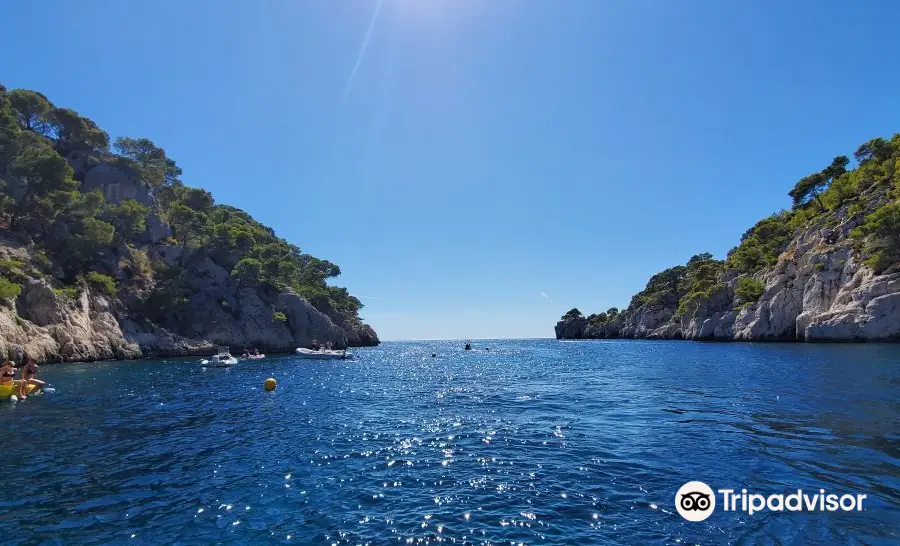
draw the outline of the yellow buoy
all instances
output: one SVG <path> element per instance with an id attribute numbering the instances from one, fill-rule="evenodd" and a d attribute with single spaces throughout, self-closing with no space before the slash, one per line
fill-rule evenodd
<path id="1" fill-rule="evenodd" d="M 264 387 L 266 391 L 274 391 L 277 385 L 276 380 L 273 378 L 269 378 L 265 380 Z"/>

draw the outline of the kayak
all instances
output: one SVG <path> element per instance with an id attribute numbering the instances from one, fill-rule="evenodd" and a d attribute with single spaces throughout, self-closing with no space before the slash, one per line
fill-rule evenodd
<path id="1" fill-rule="evenodd" d="M 261 359 L 265 358 L 265 354 L 256 354 L 254 355 L 246 355 L 241 357 L 248 360 L 254 360 Z"/>
<path id="2" fill-rule="evenodd" d="M 12 394 L 18 396 L 19 392 L 19 385 L 0 385 L 0 400 L 8 400 Z M 31 394 L 35 387 L 35 385 L 28 385 L 26 393 L 26 396 Z"/>

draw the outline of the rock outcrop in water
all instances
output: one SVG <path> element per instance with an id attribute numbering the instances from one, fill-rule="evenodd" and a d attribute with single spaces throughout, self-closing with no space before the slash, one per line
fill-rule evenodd
<path id="1" fill-rule="evenodd" d="M 711 340 L 871 341 L 900 339 L 900 143 L 900 134 L 890 140 L 874 139 L 857 149 L 858 168 L 847 171 L 847 157 L 837 157 L 828 168 L 801 180 L 790 194 L 794 199 L 794 209 L 777 214 L 758 223 L 742 237 L 741 243 L 722 262 L 707 254 L 696 255 L 684 266 L 672 267 L 651 278 L 645 289 L 633 297 L 628 309 L 620 313 L 602 313 L 584 317 L 576 308 L 564 315 L 555 328 L 557 339 L 626 338 Z"/>
<path id="2" fill-rule="evenodd" d="M 341 273 L 337 265 L 305 254 L 239 209 L 216 204 L 208 192 L 182 184 L 180 168 L 148 139 L 118 139 L 110 153 L 108 135 L 87 118 L 53 105 L 41 94 L 25 90 L 8 91 L 0 85 L 0 359 L 26 352 L 44 362 L 209 354 L 215 345 L 227 345 L 237 352 L 248 346 L 267 352 L 290 351 L 315 339 L 341 347 L 379 344 L 377 334 L 358 317 L 362 304 L 345 290 L 327 282 Z"/>

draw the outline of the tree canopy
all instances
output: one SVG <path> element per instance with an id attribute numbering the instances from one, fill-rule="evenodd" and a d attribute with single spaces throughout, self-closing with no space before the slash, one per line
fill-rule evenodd
<path id="1" fill-rule="evenodd" d="M 793 205 L 795 208 L 806 204 L 813 200 L 818 204 L 822 211 L 826 208 L 819 195 L 835 180 L 846 172 L 846 167 L 849 163 L 849 159 L 845 156 L 839 156 L 834 158 L 831 164 L 820 172 L 809 175 L 801 179 L 789 193 L 793 200 Z"/>
<path id="2" fill-rule="evenodd" d="M 8 90 L 0 84 L 0 224 L 33 241 L 42 258 L 62 267 L 65 282 L 93 279 L 103 287 L 116 280 L 105 256 L 118 253 L 117 247 L 141 247 L 151 214 L 168 224 L 172 231 L 172 241 L 181 251 L 181 267 L 193 260 L 207 257 L 228 270 L 240 286 L 293 290 L 324 311 L 355 314 L 363 305 L 344 288 L 329 285 L 329 281 L 342 273 L 337 264 L 306 254 L 240 209 L 216 203 L 212 195 L 204 189 L 187 186 L 182 181 L 182 170 L 163 148 L 148 138 L 117 137 L 110 152 L 110 136 L 95 123 L 70 108 L 56 107 L 44 94 L 24 89 Z M 82 193 L 66 155 L 75 150 L 92 150 L 100 161 L 138 175 L 155 201 L 153 208 L 132 199 L 107 204 L 101 191 Z M 170 271 L 157 279 L 157 291 L 166 298 L 153 300 L 162 308 L 171 308 L 186 299 L 178 271 Z M 134 250 L 120 254 L 147 257 Z M 14 288 L 4 285 L 3 293 L 12 293 Z"/>
<path id="3" fill-rule="evenodd" d="M 15 89 L 8 93 L 9 104 L 21 128 L 31 131 L 40 135 L 47 135 L 50 130 L 50 115 L 54 107 L 43 94 L 33 91 L 22 89 Z"/>
<path id="4" fill-rule="evenodd" d="M 78 145 L 91 149 L 106 150 L 109 145 L 109 137 L 107 133 L 99 128 L 92 120 L 81 116 L 73 110 L 66 108 L 56 108 L 52 111 L 51 124 L 55 126 L 57 138 L 61 145 L 66 146 Z"/>
<path id="5" fill-rule="evenodd" d="M 155 145 L 149 138 L 140 138 L 118 137 L 114 144 L 114 149 L 121 157 L 134 163 L 145 181 L 153 187 L 158 187 L 166 184 L 171 185 L 180 184 L 180 177 L 182 171 L 171 158 L 167 157 L 164 149 Z"/>

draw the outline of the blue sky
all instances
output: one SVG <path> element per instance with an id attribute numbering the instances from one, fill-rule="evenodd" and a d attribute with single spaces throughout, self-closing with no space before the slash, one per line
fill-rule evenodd
<path id="1" fill-rule="evenodd" d="M 0 80 L 8 87 L 31 87 L 93 119 L 112 134 L 151 138 L 185 169 L 184 182 L 211 190 L 219 202 L 241 207 L 311 254 L 335 261 L 344 271 L 339 280 L 367 304 L 362 313 L 384 339 L 552 336 L 555 320 L 573 305 L 588 313 L 626 304 L 652 274 L 706 250 L 721 258 L 755 221 L 790 204 L 786 193 L 797 180 L 868 139 L 900 130 L 895 34 L 900 22 L 900 4 L 888 1 L 584 1 L 365 0 L 291 1 L 24 2 L 0 0 Z"/>

